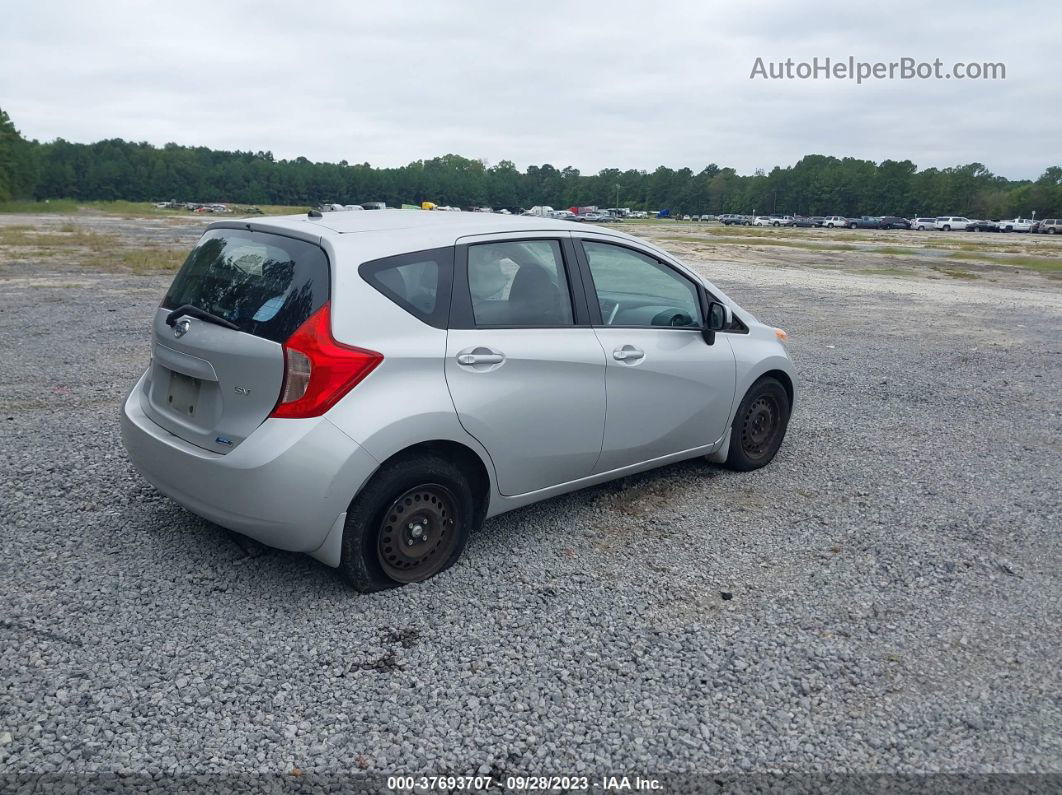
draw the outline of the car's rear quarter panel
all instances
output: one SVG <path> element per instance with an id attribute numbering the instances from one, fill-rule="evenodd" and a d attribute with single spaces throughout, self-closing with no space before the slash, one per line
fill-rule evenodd
<path id="1" fill-rule="evenodd" d="M 410 446 L 431 441 L 452 441 L 466 445 L 481 458 L 493 482 L 494 474 L 488 453 L 461 427 L 444 375 L 447 332 L 422 322 L 370 286 L 357 271 L 362 263 L 394 255 L 455 244 L 453 234 L 412 230 L 409 234 L 395 235 L 362 234 L 325 238 L 323 243 L 333 264 L 333 334 L 339 342 L 380 352 L 384 358 L 378 367 L 328 412 L 328 418 L 380 463 Z"/>

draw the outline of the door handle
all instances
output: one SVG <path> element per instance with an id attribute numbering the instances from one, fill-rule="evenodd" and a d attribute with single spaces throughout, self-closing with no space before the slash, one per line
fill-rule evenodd
<path id="1" fill-rule="evenodd" d="M 490 350 L 477 349 L 482 352 L 461 352 L 456 357 L 459 364 L 469 366 L 481 364 L 499 364 L 503 362 L 505 357 L 502 353 Z"/>
<path id="2" fill-rule="evenodd" d="M 645 356 L 644 351 L 629 345 L 626 345 L 620 348 L 616 348 L 613 352 L 613 358 L 618 361 L 628 361 L 641 359 Z"/>

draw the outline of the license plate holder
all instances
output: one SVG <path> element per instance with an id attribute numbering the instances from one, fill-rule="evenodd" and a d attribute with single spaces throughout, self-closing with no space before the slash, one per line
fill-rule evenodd
<path id="1" fill-rule="evenodd" d="M 201 380 L 171 370 L 170 375 L 167 401 L 170 408 L 180 415 L 194 418 L 201 385 Z"/>

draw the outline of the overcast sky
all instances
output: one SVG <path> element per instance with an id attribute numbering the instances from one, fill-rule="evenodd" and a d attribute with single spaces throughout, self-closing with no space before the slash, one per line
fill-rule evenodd
<path id="1" fill-rule="evenodd" d="M 607 0 L 558 2 L 378 3 L 159 0 L 149 3 L 0 0 L 0 103 L 26 137 L 88 142 L 111 137 L 245 150 L 271 150 L 276 157 L 398 165 L 451 152 L 496 163 L 572 165 L 589 174 L 603 168 L 703 167 L 712 162 L 746 172 L 791 164 L 808 153 L 913 160 L 920 168 L 979 162 L 1009 178 L 1036 178 L 1046 166 L 1062 163 L 1062 103 L 1058 83 L 1062 58 L 1062 19 L 1057 3 L 884 3 L 777 0 L 732 0 L 721 4 Z M 1006 80 L 783 80 L 749 79 L 757 56 L 768 62 L 817 58 L 896 61 L 905 56 L 922 61 L 1005 63 Z"/>

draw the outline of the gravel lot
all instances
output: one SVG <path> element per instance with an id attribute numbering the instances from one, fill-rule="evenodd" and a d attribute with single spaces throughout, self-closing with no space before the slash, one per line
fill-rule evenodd
<path id="1" fill-rule="evenodd" d="M 1062 296 L 1057 283 L 1025 286 L 878 276 L 792 266 L 701 260 L 698 266 L 759 318 L 786 328 L 803 383 L 789 435 L 775 464 L 741 475 L 694 461 L 547 502 L 488 521 L 455 569 L 427 583 L 367 597 L 351 592 L 329 568 L 302 556 L 271 550 L 205 522 L 157 494 L 131 470 L 119 441 L 117 407 L 148 359 L 148 323 L 170 277 L 103 273 L 6 257 L 0 264 L 0 437 L 0 771 L 258 772 L 543 773 L 658 773 L 682 771 L 1062 772 L 1062 389 Z M 203 223 L 198 219 L 163 230 L 190 243 Z M 108 231 L 133 235 L 137 222 L 109 223 Z"/>

